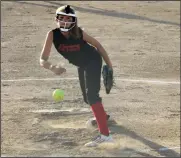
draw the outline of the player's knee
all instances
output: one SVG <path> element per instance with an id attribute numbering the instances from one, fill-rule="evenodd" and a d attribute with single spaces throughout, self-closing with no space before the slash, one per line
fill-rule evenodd
<path id="1" fill-rule="evenodd" d="M 100 96 L 98 95 L 100 94 L 93 93 L 95 94 L 89 93 L 87 93 L 87 100 L 90 106 L 91 105 L 92 105 L 96 103 L 97 102 L 101 102 L 102 100 Z"/>

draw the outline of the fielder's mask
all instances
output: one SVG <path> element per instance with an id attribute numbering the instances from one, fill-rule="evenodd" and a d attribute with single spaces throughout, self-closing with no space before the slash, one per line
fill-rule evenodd
<path id="1" fill-rule="evenodd" d="M 74 27 L 75 27 L 77 19 L 77 17 L 73 8 L 70 7 L 70 5 L 65 5 L 67 6 L 63 6 L 57 9 L 56 14 L 56 19 L 60 22 L 64 23 L 65 25 L 61 27 L 60 28 L 61 31 L 66 32 L 70 30 Z M 73 20 L 72 22 L 65 22 L 58 19 L 58 15 L 63 15 L 70 16 L 74 19 Z M 70 24 L 72 25 L 69 25 Z"/>

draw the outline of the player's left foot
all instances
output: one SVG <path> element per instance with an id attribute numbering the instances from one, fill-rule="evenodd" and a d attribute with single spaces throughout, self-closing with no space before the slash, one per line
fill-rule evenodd
<path id="1" fill-rule="evenodd" d="M 106 143 L 114 143 L 111 135 L 107 136 L 100 134 L 102 135 L 99 135 L 90 142 L 85 144 L 86 147 L 95 147 L 101 144 Z"/>

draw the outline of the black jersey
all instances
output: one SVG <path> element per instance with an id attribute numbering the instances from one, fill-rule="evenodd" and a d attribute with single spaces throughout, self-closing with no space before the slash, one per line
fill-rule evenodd
<path id="1" fill-rule="evenodd" d="M 52 30 L 53 32 L 53 42 L 56 49 L 63 57 L 69 61 L 69 63 L 73 63 L 72 64 L 80 67 L 85 66 L 92 60 L 96 60 L 96 59 L 100 58 L 100 55 L 96 48 L 89 44 L 85 41 L 84 42 L 83 37 L 81 29 L 79 28 L 81 32 L 81 38 L 79 39 L 75 39 L 72 37 L 71 36 L 67 39 L 61 32 L 59 28 L 57 28 Z"/>

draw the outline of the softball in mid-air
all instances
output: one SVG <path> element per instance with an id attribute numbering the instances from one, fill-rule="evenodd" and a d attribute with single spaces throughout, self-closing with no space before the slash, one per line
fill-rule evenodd
<path id="1" fill-rule="evenodd" d="M 57 102 L 62 101 L 64 98 L 64 91 L 59 89 L 55 89 L 57 90 L 54 90 L 52 95 L 53 99 Z"/>

